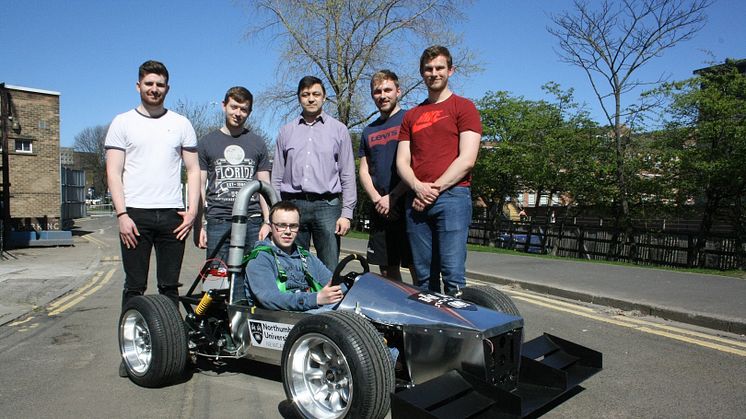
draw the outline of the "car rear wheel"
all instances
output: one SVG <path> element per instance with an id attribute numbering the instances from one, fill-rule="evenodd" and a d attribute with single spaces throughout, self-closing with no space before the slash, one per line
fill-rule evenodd
<path id="1" fill-rule="evenodd" d="M 520 317 L 519 311 L 509 296 L 494 288 L 487 286 L 469 286 L 461 289 L 461 299 L 478 305 L 487 308 L 500 312 Z"/>
<path id="2" fill-rule="evenodd" d="M 394 387 L 393 363 L 388 349 L 376 329 L 361 316 L 350 312 L 335 311 L 307 317 L 296 324 L 289 334 L 283 350 L 281 371 L 285 393 L 302 416 L 312 418 L 383 418 L 389 410 L 390 395 Z"/>
<path id="3" fill-rule="evenodd" d="M 170 299 L 162 295 L 135 296 L 125 304 L 119 323 L 119 337 L 120 351 L 130 379 L 137 384 L 144 387 L 158 387 L 171 383 L 183 374 L 187 358 L 187 341 L 183 322 L 177 308 Z"/>

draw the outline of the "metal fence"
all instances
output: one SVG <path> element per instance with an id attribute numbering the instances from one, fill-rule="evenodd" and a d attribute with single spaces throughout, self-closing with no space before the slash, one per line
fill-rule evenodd
<path id="1" fill-rule="evenodd" d="M 89 216 L 111 216 L 114 212 L 112 204 L 86 204 L 86 211 Z"/>
<path id="2" fill-rule="evenodd" d="M 81 170 L 75 170 L 67 168 L 61 168 L 61 218 L 64 223 L 76 218 L 81 218 L 86 216 L 85 211 L 85 171 Z"/>

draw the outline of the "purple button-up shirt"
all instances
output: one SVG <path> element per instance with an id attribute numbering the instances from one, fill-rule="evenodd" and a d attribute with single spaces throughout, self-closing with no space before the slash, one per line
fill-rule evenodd
<path id="1" fill-rule="evenodd" d="M 356 200 L 355 166 L 351 140 L 347 127 L 324 112 L 320 116 L 311 124 L 307 124 L 302 117 L 292 121 L 281 128 L 277 138 L 271 177 L 272 185 L 278 193 L 342 193 L 342 216 L 352 220 Z"/>

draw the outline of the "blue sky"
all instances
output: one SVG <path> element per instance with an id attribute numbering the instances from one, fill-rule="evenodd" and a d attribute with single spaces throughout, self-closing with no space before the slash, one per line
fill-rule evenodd
<path id="1" fill-rule="evenodd" d="M 245 85 L 256 94 L 271 85 L 278 59 L 267 39 L 247 40 L 244 32 L 251 22 L 251 10 L 231 0 L 183 0 L 178 2 L 133 0 L 127 1 L 103 0 L 1 0 L 0 5 L 0 83 L 61 92 L 61 142 L 63 146 L 72 146 L 75 135 L 87 127 L 107 123 L 116 115 L 137 105 L 138 97 L 134 88 L 139 64 L 151 58 L 163 61 L 171 73 L 171 89 L 166 103 L 173 105 L 179 99 L 195 103 L 219 102 L 226 89 L 233 85 Z M 469 20 L 459 25 L 466 43 L 477 52 L 485 71 L 458 82 L 458 94 L 478 99 L 491 90 L 507 90 L 530 99 L 543 99 L 541 85 L 551 80 L 576 89 L 576 99 L 586 103 L 593 116 L 600 121 L 601 113 L 584 75 L 579 69 L 560 62 L 554 50 L 557 41 L 546 32 L 552 14 L 571 7 L 571 0 L 477 0 L 464 12 Z M 704 51 L 711 51 L 717 61 L 727 58 L 746 58 L 746 0 L 718 0 L 708 11 L 709 23 L 694 39 L 669 50 L 640 73 L 641 78 L 654 79 L 664 71 L 674 80 L 689 78 L 693 69 L 704 67 L 711 58 Z M 256 108 L 254 115 L 272 138 L 283 121 L 270 120 L 269 113 Z M 416 66 L 418 55 L 416 51 L 409 65 Z"/>

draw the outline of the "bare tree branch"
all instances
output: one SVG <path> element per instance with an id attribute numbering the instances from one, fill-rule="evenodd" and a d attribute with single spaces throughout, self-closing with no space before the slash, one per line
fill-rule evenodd
<path id="1" fill-rule="evenodd" d="M 75 135 L 73 149 L 79 152 L 84 153 L 81 157 L 81 162 L 84 168 L 92 170 L 93 185 L 99 195 L 106 192 L 107 186 L 105 167 L 105 148 L 104 150 L 105 139 L 108 129 L 108 125 L 97 125 L 99 126 L 87 127 Z"/>
<path id="2" fill-rule="evenodd" d="M 263 100 L 275 113 L 286 117 L 298 110 L 295 95 L 295 83 L 303 76 L 311 74 L 320 77 L 328 88 L 328 104 L 334 107 L 329 111 L 350 128 L 366 123 L 375 114 L 368 87 L 369 78 L 375 71 L 386 68 L 396 71 L 402 80 L 412 81 L 402 86 L 407 94 L 420 89 L 417 64 L 420 51 L 431 44 L 442 43 L 461 52 L 454 61 L 463 64 L 459 73 L 465 75 L 477 68 L 470 50 L 441 41 L 458 39 L 447 28 L 454 22 L 465 18 L 461 11 L 470 0 L 321 0 L 315 1 L 293 0 L 260 0 L 251 3 L 262 21 L 254 22 L 247 35 L 251 39 L 266 33 L 281 49 L 281 60 L 278 66 L 278 83 L 262 94 Z"/>
<path id="3" fill-rule="evenodd" d="M 639 69 L 655 58 L 661 56 L 666 50 L 692 38 L 706 23 L 705 10 L 714 0 L 625 0 L 619 3 L 607 0 L 600 3 L 576 0 L 572 11 L 553 16 L 554 25 L 547 30 L 559 40 L 559 56 L 563 61 L 581 68 L 587 76 L 609 125 L 613 128 L 613 136 L 615 145 L 617 186 L 619 190 L 619 201 L 624 222 L 628 221 L 629 210 L 625 160 L 627 153 L 629 126 L 636 124 L 654 104 L 650 102 L 651 98 L 643 99 L 636 105 L 623 108 L 622 101 L 624 95 L 644 86 L 663 82 L 667 78 L 663 74 L 654 81 L 642 81 L 634 78 Z"/>

